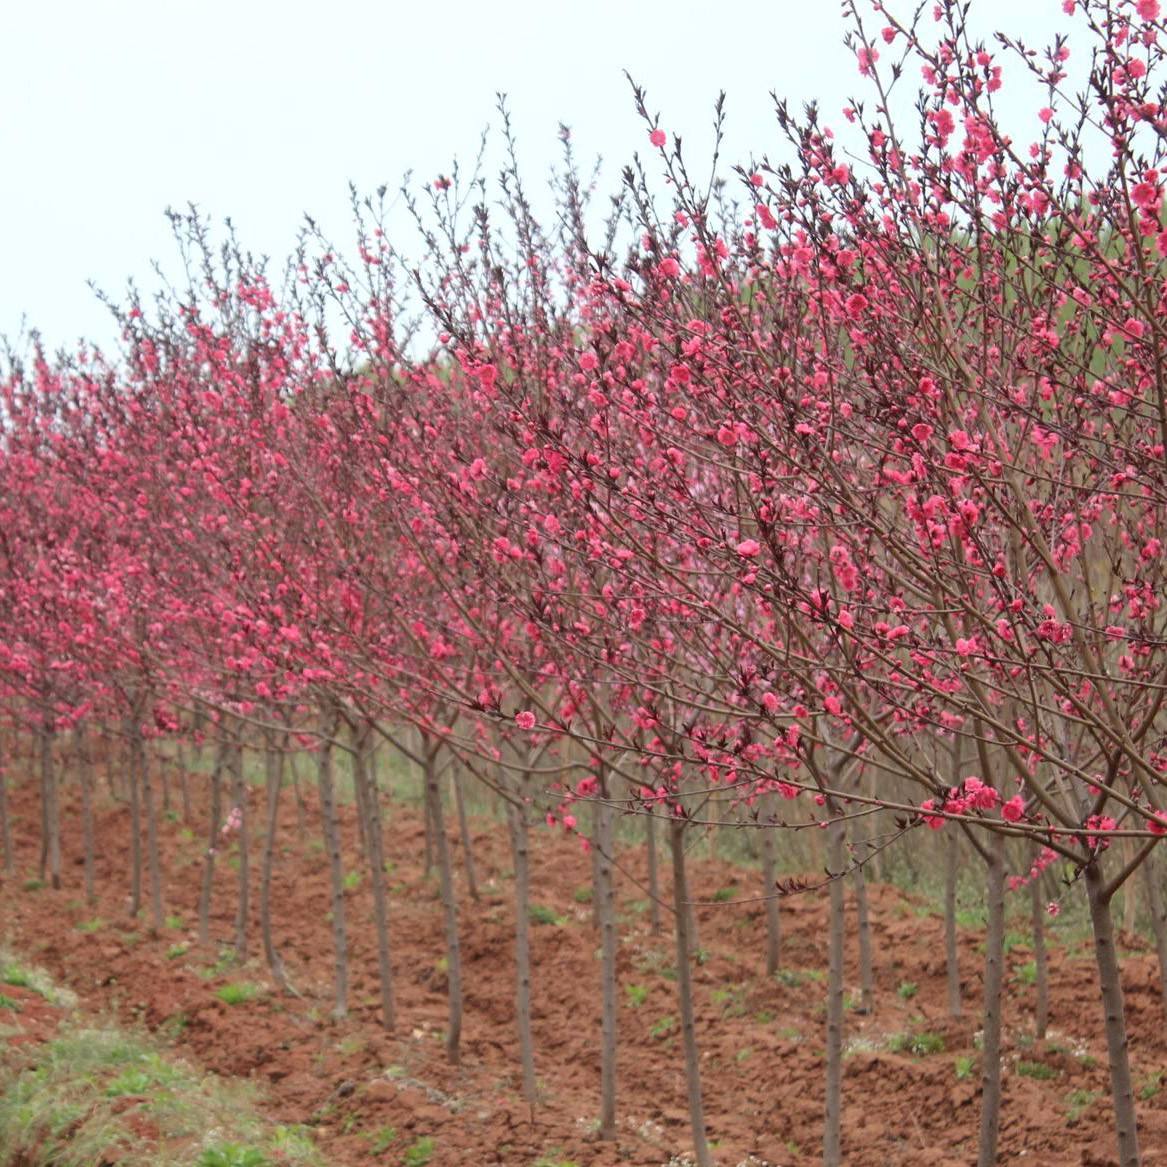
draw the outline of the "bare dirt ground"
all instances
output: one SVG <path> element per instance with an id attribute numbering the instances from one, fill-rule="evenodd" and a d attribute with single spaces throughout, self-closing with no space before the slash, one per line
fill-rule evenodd
<path id="1" fill-rule="evenodd" d="M 585 898 L 591 866 L 577 839 L 536 831 L 533 900 L 554 919 L 533 928 L 535 1053 L 543 1101 L 532 1115 L 520 1097 L 513 1000 L 513 909 L 505 828 L 485 819 L 472 823 L 482 899 L 473 903 L 459 882 L 466 1005 L 462 1066 L 447 1066 L 441 1041 L 446 1007 L 441 914 L 435 879 L 422 877 L 422 819 L 413 809 L 392 803 L 387 830 L 399 1028 L 391 1037 L 379 1027 L 371 895 L 363 878 L 347 896 L 352 968 L 351 1016 L 330 1020 L 332 955 L 324 855 L 311 836 L 299 840 L 287 807 L 275 878 L 276 938 L 298 997 L 272 991 L 260 960 L 228 968 L 219 954 L 234 938 L 234 870 L 218 863 L 212 951 L 192 945 L 203 847 L 203 823 L 163 822 L 167 909 L 175 926 L 156 939 L 126 915 L 128 813 L 104 801 L 99 816 L 99 903 L 84 905 L 77 807 L 68 805 L 66 888 L 26 888 L 36 868 L 39 812 L 31 782 L 16 782 L 12 794 L 18 875 L 0 885 L 0 941 L 6 941 L 78 994 L 83 1009 L 165 1033 L 183 1055 L 220 1074 L 255 1078 L 266 1086 L 273 1120 L 310 1127 L 327 1163 L 405 1163 L 419 1139 L 432 1139 L 431 1165 L 664 1165 L 690 1145 L 670 933 L 652 935 L 643 891 L 644 859 L 639 847 L 621 853 L 619 1142 L 596 1142 L 600 1028 L 598 939 Z M 718 1163 L 732 1167 L 750 1156 L 781 1167 L 815 1163 L 820 1155 L 823 1071 L 826 892 L 783 898 L 783 968 L 778 977 L 765 977 L 762 904 L 725 902 L 699 908 L 701 959 L 695 968 L 707 1120 Z M 966 1015 L 949 1019 L 945 1001 L 942 922 L 893 886 L 870 887 L 878 995 L 872 1016 L 849 1010 L 845 1075 L 845 1155 L 851 1165 L 966 1165 L 974 1160 L 978 1111 L 976 1053 L 982 937 L 974 930 L 961 936 Z M 1010 949 L 1002 1160 L 1038 1165 L 1109 1164 L 1114 1154 L 1101 1014 L 1088 941 L 1077 936 L 1055 941 L 1051 953 L 1051 1026 L 1045 1042 L 1032 1040 L 1033 991 L 1022 974 L 1032 952 L 1021 942 Z M 1148 1164 L 1167 1161 L 1167 1036 L 1154 959 L 1137 937 L 1125 936 L 1124 976 L 1142 1139 Z M 702 895 L 757 895 L 757 872 L 699 858 L 692 879 Z M 223 985 L 245 981 L 268 987 L 252 1000 L 230 1006 L 215 995 Z M 351 870 L 359 870 L 352 808 L 343 809 Z M 848 989 L 858 1001 L 857 956 L 851 949 Z M 253 920 L 251 950 L 260 952 L 258 922 Z"/>

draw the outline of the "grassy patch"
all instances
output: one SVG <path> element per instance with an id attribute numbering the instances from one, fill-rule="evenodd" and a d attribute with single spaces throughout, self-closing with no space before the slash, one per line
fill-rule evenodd
<path id="1" fill-rule="evenodd" d="M 1075 1089 L 1066 1096 L 1067 1108 L 1067 1125 L 1075 1125 L 1079 1120 L 1083 1112 L 1087 1109 L 1097 1100 L 1098 1096 L 1096 1092 L 1083 1089 Z"/>
<path id="2" fill-rule="evenodd" d="M 898 985 L 896 990 L 897 994 L 901 999 L 906 1001 L 911 999 L 917 995 L 919 987 L 917 983 L 905 980 Z"/>
<path id="3" fill-rule="evenodd" d="M 396 1127 L 391 1126 L 384 1126 L 369 1135 L 371 1141 L 370 1154 L 377 1156 L 384 1155 L 398 1138 Z"/>
<path id="4" fill-rule="evenodd" d="M 647 986 L 636 984 L 625 985 L 625 991 L 630 1005 L 634 1007 L 638 1007 L 642 1005 L 647 998 L 649 990 Z"/>
<path id="5" fill-rule="evenodd" d="M 732 901 L 736 895 L 735 889 L 731 887 L 723 887 L 714 892 L 711 900 L 716 903 L 723 903 Z"/>
<path id="6" fill-rule="evenodd" d="M 436 1148 L 435 1140 L 429 1136 L 423 1136 L 418 1139 L 405 1150 L 402 1160 L 404 1167 L 423 1167 L 430 1162 Z"/>
<path id="7" fill-rule="evenodd" d="M 1016 1063 L 1016 1072 L 1021 1076 L 1033 1078 L 1039 1080 L 1049 1080 L 1058 1076 L 1058 1069 L 1042 1062 L 1022 1059 Z"/>
<path id="8" fill-rule="evenodd" d="M 916 1056 L 926 1056 L 944 1052 L 945 1044 L 943 1036 L 932 1032 L 922 1032 L 920 1033 L 901 1033 L 893 1035 L 888 1039 L 887 1046 L 892 1052 L 903 1053 L 909 1053 Z"/>
<path id="9" fill-rule="evenodd" d="M 653 1024 L 650 1030 L 651 1036 L 655 1038 L 662 1038 L 667 1036 L 675 1030 L 677 1023 L 676 1018 L 671 1015 L 666 1015 Z"/>
<path id="10" fill-rule="evenodd" d="M 566 923 L 566 919 L 551 908 L 545 905 L 532 904 L 529 908 L 528 916 L 532 924 L 558 927 Z"/>
<path id="11" fill-rule="evenodd" d="M 35 1167 L 85 1167 L 110 1161 L 128 1167 L 257 1167 L 277 1161 L 298 1167 L 319 1164 L 321 1159 L 304 1136 L 290 1137 L 287 1128 L 270 1128 L 261 1116 L 254 1087 L 249 1083 L 224 1081 L 165 1056 L 151 1041 L 118 1030 L 65 1025 L 54 1039 L 37 1048 L 26 1048 L 0 1068 L 0 1162 L 20 1162 Z"/>
<path id="12" fill-rule="evenodd" d="M 258 997 L 262 991 L 260 987 L 250 982 L 233 982 L 223 986 L 217 991 L 216 996 L 225 1003 L 232 1006 L 249 1002 Z"/>
<path id="13" fill-rule="evenodd" d="M 45 970 L 19 962 L 8 954 L 0 952 L 0 983 L 20 988 L 25 988 L 37 994 L 50 1003 L 66 1008 L 73 1008 L 76 1004 L 76 996 L 68 990 L 56 986 L 49 975 Z"/>
<path id="14" fill-rule="evenodd" d="M 106 921 L 99 917 L 94 918 L 80 922 L 75 926 L 77 931 L 88 934 L 95 933 L 106 927 Z"/>
<path id="15" fill-rule="evenodd" d="M 574 890 L 573 895 L 573 900 L 578 904 L 588 904 L 592 902 L 593 896 L 593 889 L 588 885 L 581 885 Z"/>
<path id="16" fill-rule="evenodd" d="M 976 1062 L 974 1056 L 965 1054 L 957 1056 L 954 1063 L 955 1074 L 958 1080 L 964 1081 L 971 1077 L 974 1071 Z"/>

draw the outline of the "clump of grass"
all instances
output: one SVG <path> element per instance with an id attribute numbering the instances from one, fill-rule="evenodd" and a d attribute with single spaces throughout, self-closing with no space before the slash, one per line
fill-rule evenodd
<path id="1" fill-rule="evenodd" d="M 630 1004 L 634 1007 L 638 1007 L 642 1005 L 647 998 L 649 990 L 647 986 L 636 984 L 630 984 L 624 988 Z"/>
<path id="2" fill-rule="evenodd" d="M 529 909 L 529 920 L 536 925 L 562 926 L 566 922 L 565 918 L 546 905 L 532 904 Z"/>
<path id="3" fill-rule="evenodd" d="M 958 1055 L 955 1060 L 955 1072 L 957 1079 L 962 1081 L 967 1079 L 972 1076 L 975 1066 L 975 1057 L 967 1055 Z"/>
<path id="4" fill-rule="evenodd" d="M 250 1002 L 260 995 L 261 987 L 250 982 L 233 982 L 223 986 L 217 991 L 216 996 L 226 1004 L 233 1006 Z"/>
<path id="5" fill-rule="evenodd" d="M 370 1154 L 376 1156 L 383 1155 L 397 1139 L 397 1129 L 392 1126 L 383 1126 L 369 1136 L 371 1139 Z"/>
<path id="6" fill-rule="evenodd" d="M 671 1015 L 666 1015 L 653 1024 L 650 1030 L 651 1036 L 655 1038 L 659 1038 L 664 1037 L 671 1033 L 676 1027 L 676 1018 Z"/>
<path id="7" fill-rule="evenodd" d="M 403 1158 L 404 1167 L 423 1167 L 430 1162 L 436 1148 L 435 1140 L 429 1136 L 421 1136 L 412 1145 L 405 1150 Z"/>
<path id="8" fill-rule="evenodd" d="M 919 988 L 918 984 L 914 982 L 905 980 L 901 982 L 897 987 L 897 994 L 901 999 L 906 1001 L 912 999 L 917 995 Z"/>
<path id="9" fill-rule="evenodd" d="M 593 889 L 587 885 L 581 885 L 574 890 L 573 895 L 573 900 L 578 904 L 587 904 L 592 902 L 593 896 Z"/>
<path id="10" fill-rule="evenodd" d="M 888 1040 L 888 1049 L 893 1052 L 908 1053 L 918 1056 L 926 1056 L 943 1052 L 945 1045 L 943 1036 L 932 1032 L 894 1034 Z"/>
<path id="11" fill-rule="evenodd" d="M 76 1004 L 76 996 L 70 990 L 57 986 L 47 972 L 43 969 L 20 962 L 7 953 L 0 952 L 0 983 L 19 988 L 25 988 L 37 994 L 50 1003 L 65 1008 L 73 1008 Z"/>
<path id="12" fill-rule="evenodd" d="M 94 918 L 80 922 L 76 926 L 76 930 L 83 933 L 89 934 L 97 932 L 106 926 L 106 922 L 101 917 L 94 917 Z"/>
<path id="13" fill-rule="evenodd" d="M 218 1147 L 204 1149 L 196 1162 L 196 1167 L 270 1167 L 270 1161 L 261 1151 L 254 1147 L 235 1144 L 226 1144 Z"/>
<path id="14" fill-rule="evenodd" d="M 1016 1065 L 1016 1071 L 1018 1075 L 1033 1078 L 1039 1080 L 1049 1080 L 1058 1076 L 1058 1070 L 1043 1062 L 1028 1060 L 1019 1060 Z"/>
<path id="15" fill-rule="evenodd" d="M 712 898 L 713 902 L 722 903 L 732 901 L 735 897 L 736 893 L 734 888 L 730 887 L 723 887 L 714 892 Z"/>

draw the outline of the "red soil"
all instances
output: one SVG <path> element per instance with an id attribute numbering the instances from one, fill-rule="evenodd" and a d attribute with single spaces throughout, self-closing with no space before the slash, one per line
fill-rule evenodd
<path id="1" fill-rule="evenodd" d="M 535 1058 L 544 1101 L 532 1117 L 520 1097 L 513 1003 L 513 910 L 505 829 L 482 819 L 473 824 L 482 900 L 473 904 L 459 882 L 466 1010 L 461 1067 L 447 1066 L 441 1041 L 446 1006 L 441 913 L 434 880 L 423 879 L 421 818 L 395 802 L 385 835 L 392 868 L 392 932 L 400 1029 L 390 1037 L 378 1025 L 375 943 L 367 878 L 347 896 L 353 983 L 349 1019 L 330 1021 L 332 956 L 324 855 L 286 826 L 275 877 L 277 943 L 299 997 L 269 992 L 248 1003 L 228 1006 L 215 993 L 227 981 L 266 981 L 261 961 L 206 976 L 233 933 L 235 872 L 219 862 L 213 923 L 216 951 L 166 955 L 187 932 L 153 938 L 125 916 L 129 814 L 105 804 L 99 819 L 99 903 L 83 904 L 78 815 L 70 803 L 64 843 L 70 862 L 63 890 L 22 890 L 37 861 L 39 811 L 31 782 L 11 791 L 18 853 L 17 877 L 0 884 L 0 936 L 79 994 L 82 1007 L 173 1032 L 179 1051 L 218 1073 L 252 1077 L 266 1084 L 273 1120 L 310 1126 L 329 1164 L 401 1163 L 406 1149 L 423 1135 L 434 1139 L 433 1167 L 501 1164 L 528 1167 L 542 1157 L 585 1165 L 661 1165 L 689 1147 L 683 1068 L 676 1014 L 671 935 L 652 936 L 643 902 L 644 858 L 639 848 L 621 854 L 619 1143 L 599 1143 L 592 1134 L 599 1089 L 599 963 L 589 907 L 572 894 L 589 883 L 590 864 L 575 841 L 539 832 L 534 853 L 534 900 L 564 917 L 564 923 L 533 927 Z M 826 892 L 783 899 L 783 978 L 763 976 L 764 926 L 760 902 L 699 908 L 700 941 L 707 959 L 695 966 L 707 1122 L 719 1164 L 736 1165 L 750 1154 L 781 1167 L 819 1161 L 822 1118 Z M 981 959 L 975 931 L 961 937 L 966 1016 L 950 1020 L 945 1003 L 942 923 L 891 886 L 870 887 L 878 992 L 873 1016 L 848 1012 L 844 1126 L 847 1163 L 963 1166 L 976 1159 L 977 1070 L 959 1080 L 954 1059 L 975 1052 Z M 1035 1165 L 1109 1164 L 1114 1156 L 1100 1005 L 1088 945 L 1051 950 L 1051 1029 L 1046 1042 L 1032 1043 L 1032 991 L 1015 974 L 1032 954 L 1021 946 L 1010 951 L 1002 1157 Z M 1137 950 L 1123 962 L 1131 1045 L 1146 1162 L 1167 1162 L 1167 1037 L 1153 956 Z M 167 910 L 194 924 L 204 830 L 201 820 L 185 833 L 180 823 L 163 823 Z M 757 895 L 758 875 L 720 862 L 694 861 L 693 886 L 705 895 L 730 886 L 742 897 Z M 889 1034 L 942 1034 L 945 1051 L 919 1057 L 886 1049 Z M 352 810 L 344 808 L 348 854 L 358 871 Z M 375 1137 L 389 1126 L 398 1134 L 381 1155 L 373 1155 Z M 92 933 L 76 927 L 94 916 L 112 922 Z M 1038 1061 L 1052 1070 L 1048 1079 L 1023 1072 Z M 904 981 L 919 985 L 908 1001 L 896 993 Z M 855 951 L 850 952 L 848 988 L 857 980 Z M 637 1005 L 630 985 L 647 991 Z M 250 945 L 260 951 L 257 920 Z"/>

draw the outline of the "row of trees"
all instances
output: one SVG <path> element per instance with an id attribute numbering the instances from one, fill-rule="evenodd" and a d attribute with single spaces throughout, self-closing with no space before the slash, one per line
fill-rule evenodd
<path id="1" fill-rule="evenodd" d="M 386 231 L 383 196 L 354 201 L 357 253 L 347 260 L 310 226 L 281 286 L 231 238 L 217 251 L 197 215 L 174 215 L 187 286 L 111 305 L 122 327 L 122 353 L 10 354 L 3 374 L 0 518 L 0 682 L 8 715 L 40 740 L 45 865 L 61 877 L 54 736 L 99 724 L 129 742 L 129 799 L 157 915 L 156 800 L 143 740 L 216 728 L 213 841 L 240 736 L 267 744 L 271 823 L 277 812 L 282 742 L 314 743 L 334 898 L 338 1009 L 344 1009 L 345 920 L 331 768 L 335 749 L 352 752 L 377 908 L 386 1025 L 394 1018 L 378 791 L 365 760 L 386 737 L 423 769 L 449 933 L 450 1057 L 459 1045 L 457 926 L 439 778 L 443 756 L 492 786 L 511 806 L 518 895 L 524 896 L 526 833 L 539 796 L 570 829 L 591 820 L 605 971 L 603 1133 L 614 1134 L 615 934 L 610 863 L 614 814 L 636 812 L 664 822 L 678 909 L 686 902 L 685 839 L 692 826 L 740 816 L 764 831 L 817 819 L 826 827 L 832 876 L 918 830 L 964 831 L 984 866 L 989 907 L 980 1164 L 996 1161 L 1006 843 L 1019 840 L 1039 872 L 1056 857 L 1085 889 L 1094 931 L 1120 1160 L 1133 1167 L 1139 1152 L 1111 903 L 1163 835 L 1167 745 L 1164 557 L 1167 439 L 1164 288 L 1162 25 L 1152 0 L 1069 3 L 1091 56 L 1083 92 L 1069 90 L 1065 36 L 1039 52 L 1011 42 L 972 44 L 961 3 L 943 2 L 911 22 L 853 11 L 850 38 L 873 98 L 846 109 L 848 151 L 810 108 L 800 118 L 776 104 L 785 157 L 701 177 L 635 91 L 651 153 L 633 163 L 599 230 L 566 133 L 553 227 L 536 220 L 502 110 L 507 162 L 494 188 L 478 175 L 438 181 L 413 200 L 423 259 L 408 260 Z M 824 1162 L 838 1164 L 842 1046 L 842 884 L 833 878 Z M 692 913 L 675 911 L 679 992 L 696 1158 L 708 1164 L 688 967 Z M 1045 100 L 1025 144 L 1010 140 L 994 115 L 1005 65 L 1036 80 Z M 890 117 L 893 90 L 915 68 L 924 76 L 912 129 Z M 520 1019 L 530 976 L 522 910 L 518 946 Z M 1097 166 L 1088 142 L 1100 129 L 1110 152 Z M 143 858 L 134 851 L 133 900 L 142 897 Z M 534 1097 L 528 1022 L 523 1079 Z"/>

